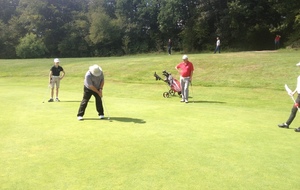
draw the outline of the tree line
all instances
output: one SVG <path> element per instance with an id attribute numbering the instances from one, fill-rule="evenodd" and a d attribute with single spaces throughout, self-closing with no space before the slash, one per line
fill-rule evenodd
<path id="1" fill-rule="evenodd" d="M 299 33 L 300 25 L 300 0 L 294 0 L 0 0 L 0 58 L 27 58 L 50 57 L 78 57 L 107 56 L 166 51 L 168 39 L 172 39 L 174 51 L 190 52 L 209 51 L 214 50 L 216 37 L 220 37 L 222 49 L 234 50 L 255 50 L 274 49 L 274 39 L 276 35 L 281 35 L 281 46 L 300 47 Z"/>

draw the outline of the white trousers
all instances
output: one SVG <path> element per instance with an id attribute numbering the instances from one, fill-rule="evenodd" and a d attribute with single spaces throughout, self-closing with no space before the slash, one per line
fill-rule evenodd
<path id="1" fill-rule="evenodd" d="M 189 93 L 189 89 L 190 77 L 180 77 L 181 93 L 183 101 L 184 100 L 188 100 Z"/>

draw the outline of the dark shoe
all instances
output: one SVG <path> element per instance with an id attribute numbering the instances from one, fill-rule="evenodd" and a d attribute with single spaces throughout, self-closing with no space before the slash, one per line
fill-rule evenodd
<path id="1" fill-rule="evenodd" d="M 47 101 L 49 102 L 53 102 L 53 99 L 52 98 Z"/>
<path id="2" fill-rule="evenodd" d="M 300 132 L 300 127 L 299 127 L 295 129 L 295 132 Z"/>
<path id="3" fill-rule="evenodd" d="M 289 128 L 289 125 L 288 125 L 284 123 L 280 124 L 279 123 L 278 127 L 283 128 Z"/>

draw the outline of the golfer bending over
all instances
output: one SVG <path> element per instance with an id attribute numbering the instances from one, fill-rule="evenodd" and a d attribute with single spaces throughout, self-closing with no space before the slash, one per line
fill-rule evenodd
<path id="1" fill-rule="evenodd" d="M 187 55 L 183 55 L 182 60 L 183 58 L 183 62 L 179 63 L 175 68 L 176 70 L 180 72 L 180 78 L 181 92 L 182 98 L 181 102 L 183 102 L 188 103 L 189 89 L 189 82 L 190 84 L 192 80 L 192 76 L 193 74 L 194 68 L 192 63 L 188 61 L 188 57 Z"/>
<path id="2" fill-rule="evenodd" d="M 288 119 L 285 123 L 279 124 L 278 127 L 283 128 L 289 128 L 289 126 L 292 122 L 296 116 L 298 108 L 300 104 L 300 74 L 297 79 L 297 86 L 295 90 L 289 95 L 293 96 L 297 91 L 298 95 L 295 101 L 295 103 L 292 108 L 290 115 Z M 295 132 L 300 132 L 300 127 L 299 127 L 295 129 Z M 299 63 L 295 65 L 298 66 L 300 66 L 300 61 Z"/>
<path id="3" fill-rule="evenodd" d="M 98 113 L 99 118 L 102 119 L 104 118 L 104 112 L 102 102 L 102 92 L 104 84 L 104 76 L 101 68 L 97 65 L 92 65 L 94 66 L 90 66 L 88 71 L 86 72 L 84 81 L 83 98 L 80 105 L 77 116 L 78 121 L 79 120 L 83 120 L 83 117 L 85 113 L 85 110 L 92 95 L 95 97 L 96 103 L 95 101 L 96 107 L 96 109 Z"/>

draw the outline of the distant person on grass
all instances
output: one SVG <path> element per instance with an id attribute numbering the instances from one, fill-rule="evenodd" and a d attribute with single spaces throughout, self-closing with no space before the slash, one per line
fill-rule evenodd
<path id="1" fill-rule="evenodd" d="M 180 77 L 181 93 L 182 98 L 181 102 L 183 102 L 188 103 L 189 89 L 189 85 L 192 81 L 192 79 L 194 68 L 192 63 L 188 60 L 188 56 L 187 55 L 183 55 L 182 60 L 184 61 L 180 63 L 174 68 L 180 73 Z"/>
<path id="2" fill-rule="evenodd" d="M 95 102 L 98 115 L 100 119 L 104 119 L 104 112 L 102 102 L 102 94 L 104 83 L 104 75 L 101 68 L 97 65 L 92 65 L 94 66 L 90 66 L 88 71 L 86 72 L 84 81 L 83 98 L 80 105 L 77 116 L 78 121 L 79 120 L 83 120 L 83 117 L 85 113 L 86 108 L 90 99 L 92 95 L 95 97 L 96 102 Z"/>
<path id="3" fill-rule="evenodd" d="M 172 49 L 172 42 L 170 38 L 168 41 L 168 54 L 171 55 L 172 51 L 171 53 Z"/>
<path id="4" fill-rule="evenodd" d="M 280 42 L 281 36 L 280 35 L 276 35 L 274 42 L 275 44 L 275 50 L 280 48 Z"/>
<path id="5" fill-rule="evenodd" d="M 220 45 L 220 40 L 218 36 L 217 38 L 216 41 L 217 39 L 216 43 L 216 47 L 214 53 L 219 52 L 220 54 L 220 47 L 221 43 Z"/>
<path id="6" fill-rule="evenodd" d="M 51 67 L 49 75 L 49 85 L 51 88 L 51 98 L 47 101 L 49 102 L 53 102 L 54 90 L 54 85 L 56 88 L 56 97 L 55 101 L 59 102 L 60 101 L 58 97 L 60 84 L 60 80 L 62 80 L 63 79 L 65 75 L 65 71 L 63 69 L 59 64 L 60 62 L 58 58 L 55 58 L 54 61 L 54 66 Z"/>
<path id="7" fill-rule="evenodd" d="M 290 115 L 288 119 L 285 123 L 279 124 L 278 127 L 283 128 L 289 128 L 289 126 L 293 121 L 296 116 L 298 109 L 298 108 L 300 105 L 300 74 L 297 79 L 297 85 L 296 89 L 291 93 L 293 94 L 289 94 L 292 96 L 297 92 L 298 95 L 295 101 L 295 103 L 292 108 L 291 111 Z M 295 132 L 300 132 L 300 127 L 299 127 L 295 129 Z M 300 62 L 295 66 L 300 66 Z"/>

